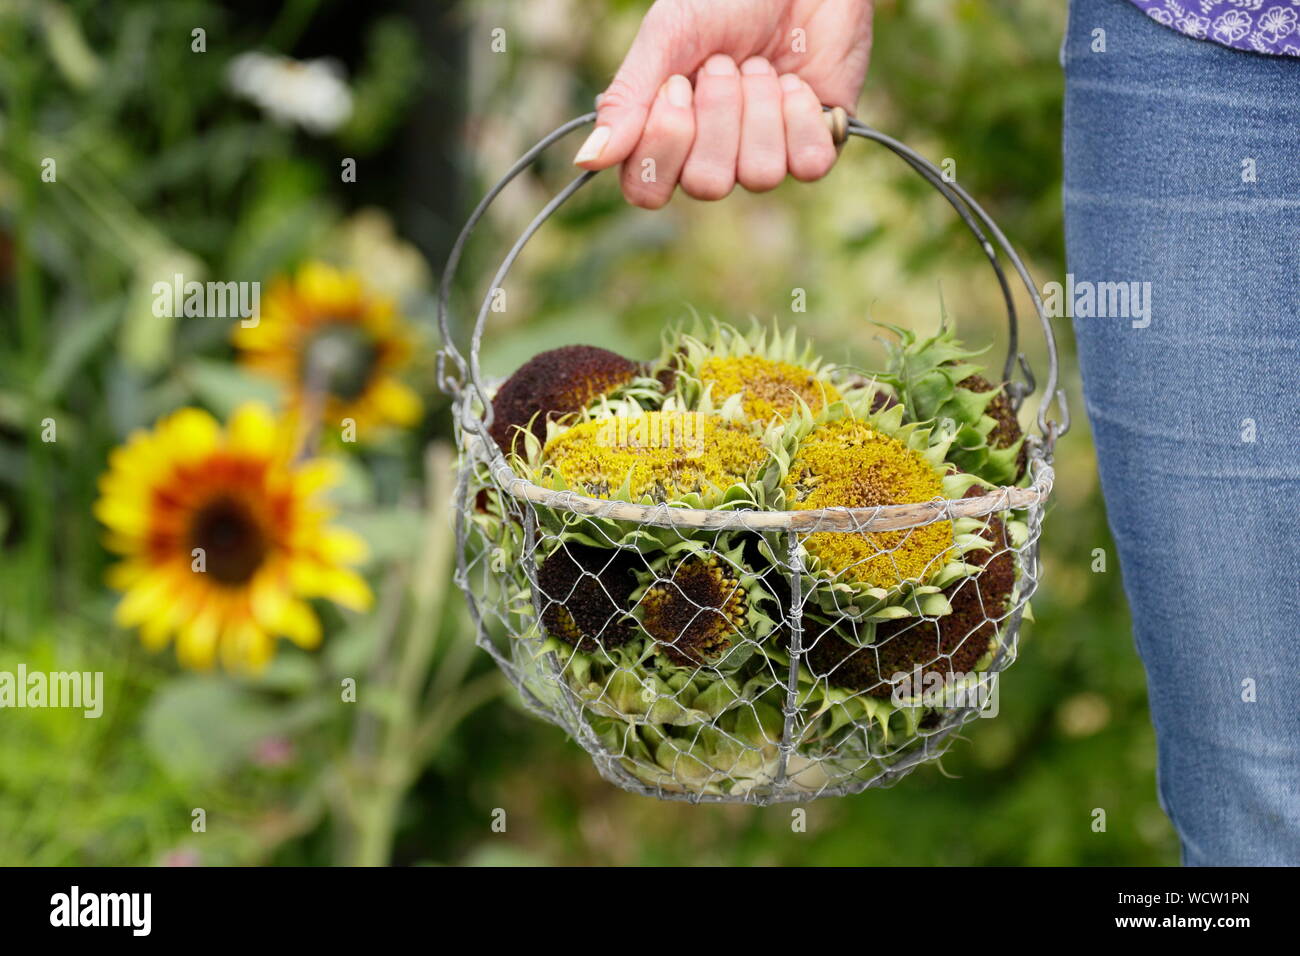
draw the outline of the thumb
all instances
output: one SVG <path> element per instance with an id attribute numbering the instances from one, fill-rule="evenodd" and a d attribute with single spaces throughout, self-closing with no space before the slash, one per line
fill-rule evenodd
<path id="1" fill-rule="evenodd" d="M 662 84 L 675 72 L 689 72 L 689 69 L 674 70 L 673 39 L 662 19 L 654 16 L 652 11 L 643 21 L 632 46 L 610 85 L 598 98 L 596 126 L 576 155 L 573 163 L 590 170 L 604 169 L 621 162 L 631 154 L 642 134 L 652 105 Z"/>

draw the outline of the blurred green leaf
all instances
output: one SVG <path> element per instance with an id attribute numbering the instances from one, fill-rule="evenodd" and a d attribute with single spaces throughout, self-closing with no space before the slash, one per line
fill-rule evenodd
<path id="1" fill-rule="evenodd" d="M 279 391 L 274 383 L 246 372 L 242 368 L 226 363 L 202 359 L 193 359 L 177 372 L 179 378 L 188 384 L 197 398 L 212 409 L 217 416 L 224 419 L 239 405 L 248 401 L 259 401 L 274 406 L 277 402 Z"/>
<path id="2" fill-rule="evenodd" d="M 69 83 L 80 89 L 86 89 L 96 82 L 100 75 L 102 64 L 88 45 L 78 23 L 65 4 L 50 0 L 41 3 L 41 16 L 51 57 Z"/>
<path id="3" fill-rule="evenodd" d="M 66 333 L 59 336 L 42 371 L 35 390 L 41 400 L 49 402 L 57 401 L 71 378 L 82 366 L 93 358 L 93 353 L 109 339 L 122 314 L 122 300 L 110 300 L 95 307 L 70 325 Z"/>
<path id="4" fill-rule="evenodd" d="M 283 718 L 277 709 L 254 694 L 225 679 L 197 676 L 182 676 L 169 683 L 156 694 L 145 714 L 143 725 L 144 737 L 154 758 L 173 776 L 195 782 L 210 782 L 233 769 L 248 758 L 257 742 L 283 728 Z"/>
<path id="5" fill-rule="evenodd" d="M 337 523 L 360 534 L 371 545 L 371 563 L 381 565 L 397 560 L 408 559 L 413 555 L 419 543 L 423 526 L 423 513 L 417 510 L 408 508 L 393 508 L 366 512 L 346 512 L 340 515 Z"/>

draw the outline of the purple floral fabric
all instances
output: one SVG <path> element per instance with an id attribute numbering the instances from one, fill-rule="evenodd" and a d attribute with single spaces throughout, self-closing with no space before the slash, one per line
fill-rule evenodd
<path id="1" fill-rule="evenodd" d="M 1196 39 L 1209 40 L 1232 48 L 1276 55 L 1300 56 L 1300 0 L 1130 0 L 1140 9 L 1157 22 Z"/>

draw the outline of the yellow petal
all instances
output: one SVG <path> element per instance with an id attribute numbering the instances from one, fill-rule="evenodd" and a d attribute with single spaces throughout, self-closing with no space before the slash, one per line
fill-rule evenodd
<path id="1" fill-rule="evenodd" d="M 155 574 L 149 576 L 126 592 L 114 611 L 114 622 L 120 627 L 133 628 L 165 607 L 170 597 L 171 582 L 166 574 Z"/>
<path id="2" fill-rule="evenodd" d="M 366 560 L 371 552 L 365 539 L 350 530 L 338 527 L 328 527 L 321 531 L 319 541 L 319 552 L 326 562 L 336 564 L 357 564 Z"/>
<path id="3" fill-rule="evenodd" d="M 355 572 L 347 569 L 335 569 L 330 575 L 325 596 L 332 601 L 356 611 L 367 611 L 373 605 L 373 594 L 365 579 Z"/>
<path id="4" fill-rule="evenodd" d="M 275 451 L 279 434 L 275 418 L 265 405 L 250 402 L 242 405 L 234 411 L 228 427 L 228 441 L 231 451 L 259 458 L 271 458 Z"/>
<path id="5" fill-rule="evenodd" d="M 359 279 L 354 275 L 344 273 L 323 262 L 309 262 L 298 271 L 296 288 L 299 295 L 316 312 L 327 312 L 331 309 L 354 305 L 360 297 L 361 289 Z"/>
<path id="6" fill-rule="evenodd" d="M 156 472 L 160 462 L 158 444 L 151 433 L 137 431 L 130 436 L 125 444 L 114 449 L 110 452 L 108 460 L 109 471 L 104 477 L 114 476 L 131 477 L 152 477 Z"/>
<path id="7" fill-rule="evenodd" d="M 356 611 L 368 610 L 373 601 L 373 596 L 368 585 L 360 575 L 348 569 L 328 566 L 307 560 L 300 560 L 293 563 L 292 574 L 295 590 L 302 595 L 322 597 Z"/>
<path id="8" fill-rule="evenodd" d="M 249 609 L 252 616 L 263 628 L 273 629 L 283 613 L 284 605 L 292 598 L 288 583 L 279 567 L 267 565 L 260 570 L 252 581 L 249 591 Z"/>
<path id="9" fill-rule="evenodd" d="M 223 665 L 231 672 L 258 673 L 264 670 L 274 654 L 274 638 L 250 620 L 246 620 L 233 629 L 223 640 L 221 647 Z"/>
<path id="10" fill-rule="evenodd" d="M 294 475 L 296 493 L 303 498 L 307 498 L 322 490 L 337 484 L 341 477 L 342 468 L 339 462 L 330 459 L 319 458 L 306 461 L 297 468 Z"/>
<path id="11" fill-rule="evenodd" d="M 99 498 L 92 507 L 93 514 L 101 523 L 118 534 L 139 537 L 148 530 L 148 513 L 137 501 L 125 500 L 117 495 Z"/>
<path id="12" fill-rule="evenodd" d="M 203 607 L 200 612 L 181 628 L 177 641 L 177 657 L 182 666 L 197 670 L 210 670 L 214 664 L 220 635 L 221 615 L 213 595 Z"/>
<path id="13" fill-rule="evenodd" d="M 105 577 L 108 586 L 114 590 L 124 592 L 143 580 L 150 571 L 150 567 L 142 561 L 132 560 L 127 560 L 118 563 L 109 568 Z"/>
<path id="14" fill-rule="evenodd" d="M 397 309 L 396 302 L 389 296 L 375 295 L 368 300 L 362 323 L 376 338 L 387 339 L 392 336 L 398 325 Z"/>
<path id="15" fill-rule="evenodd" d="M 284 603 L 280 616 L 273 629 L 306 650 L 312 650 L 319 646 L 322 634 L 320 622 L 312 608 L 305 601 L 293 600 Z"/>
<path id="16" fill-rule="evenodd" d="M 141 642 L 149 651 L 156 652 L 164 648 L 169 642 L 171 635 L 174 630 L 171 618 L 175 615 L 159 614 L 145 619 L 141 624 L 138 631 Z"/>
<path id="17" fill-rule="evenodd" d="M 372 386 L 370 398 L 382 418 L 399 426 L 410 426 L 419 421 L 422 411 L 422 403 L 416 392 L 403 383 L 391 377 L 385 377 Z"/>
<path id="18" fill-rule="evenodd" d="M 159 426 L 159 437 L 173 461 L 192 462 L 212 453 L 221 441 L 220 429 L 214 418 L 207 412 L 196 408 L 184 408 L 169 416 Z"/>

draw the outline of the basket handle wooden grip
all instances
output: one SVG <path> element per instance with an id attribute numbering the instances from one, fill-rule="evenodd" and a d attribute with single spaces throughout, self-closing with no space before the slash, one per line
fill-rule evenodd
<path id="1" fill-rule="evenodd" d="M 841 149 L 849 136 L 849 119 L 847 111 L 843 108 L 837 106 L 825 110 L 823 115 L 837 151 Z"/>

